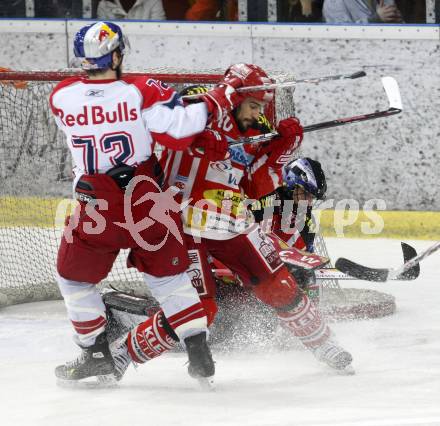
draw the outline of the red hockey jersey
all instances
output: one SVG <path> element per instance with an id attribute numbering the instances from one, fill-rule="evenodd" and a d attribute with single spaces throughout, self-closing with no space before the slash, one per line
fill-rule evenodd
<path id="1" fill-rule="evenodd" d="M 260 145 L 242 145 L 229 148 L 230 158 L 221 161 L 211 162 L 196 153 L 190 148 L 184 151 L 177 152 L 166 149 L 162 153 L 161 162 L 168 183 L 180 189 L 179 197 L 184 206 L 182 215 L 185 233 L 204 238 L 220 240 L 232 238 L 248 229 L 254 222 L 253 216 L 247 207 L 255 200 L 273 191 L 282 184 L 281 170 L 271 168 L 266 165 L 267 156 Z M 243 137 L 261 134 L 260 130 L 250 129 L 242 134 L 238 128 L 233 116 L 229 114 L 220 122 L 212 122 L 210 127 L 222 133 L 230 143 L 238 140 Z M 260 120 L 269 124 L 263 115 Z"/>

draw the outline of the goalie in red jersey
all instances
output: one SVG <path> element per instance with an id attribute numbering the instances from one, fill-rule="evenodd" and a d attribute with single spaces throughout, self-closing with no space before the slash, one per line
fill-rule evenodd
<path id="1" fill-rule="evenodd" d="M 177 152 L 165 149 L 160 160 L 168 183 L 180 189 L 179 197 L 183 207 L 182 217 L 191 264 L 187 271 L 199 293 L 207 313 L 208 322 L 212 322 L 217 310 L 215 299 L 216 287 L 209 260 L 212 255 L 239 277 L 241 283 L 261 301 L 272 308 L 282 325 L 294 335 L 321 360 L 338 370 L 349 369 L 352 359 L 351 355 L 337 344 L 328 326 L 318 310 L 283 263 L 273 242 L 255 221 L 248 206 L 282 186 L 282 169 L 292 158 L 302 142 L 303 134 L 302 128 L 297 118 L 291 117 L 280 121 L 276 127 L 279 136 L 265 144 L 228 146 L 244 137 L 265 133 L 272 126 L 262 115 L 265 108 L 271 105 L 275 94 L 269 90 L 245 92 L 240 105 L 219 119 L 212 117 L 206 130 L 196 137 L 195 142 L 185 151 Z M 149 324 L 144 323 L 132 330 L 129 337 L 132 341 L 130 354 L 135 362 L 140 363 L 147 361 L 153 357 L 150 350 L 142 350 L 139 340 L 144 340 L 147 332 L 159 341 L 161 330 L 153 315 Z M 224 81 L 239 79 L 243 87 L 267 84 L 273 82 L 262 69 L 255 65 L 235 64 L 226 71 Z"/>

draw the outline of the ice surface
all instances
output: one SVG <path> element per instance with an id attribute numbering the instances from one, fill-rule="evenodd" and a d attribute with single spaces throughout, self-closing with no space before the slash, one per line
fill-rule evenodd
<path id="1" fill-rule="evenodd" d="M 416 281 L 375 284 L 363 282 L 343 282 L 344 286 L 377 289 L 396 296 L 397 312 L 391 317 L 374 320 L 332 324 L 340 342 L 352 352 L 357 375 L 341 377 L 319 363 L 308 352 L 296 350 L 282 352 L 272 349 L 253 348 L 232 354 L 215 354 L 217 392 L 205 393 L 199 390 L 197 383 L 186 375 L 185 354 L 171 354 L 129 371 L 117 389 L 101 390 L 76 390 L 57 387 L 53 371 L 56 365 L 71 359 L 77 350 L 71 339 L 71 329 L 60 302 L 46 302 L 10 307 L 0 311 L 0 425 L 5 426 L 80 426 L 220 425 L 261 426 L 265 425 L 348 426 L 440 425 L 440 299 L 438 269 L 440 255 L 436 253 L 421 264 L 421 277 Z M 339 256 L 344 256 L 367 265 L 380 267 L 397 266 L 401 264 L 400 243 L 395 240 L 366 240 L 328 239 L 327 244 L 333 261 Z M 408 242 L 420 250 L 429 246 L 429 241 Z"/>

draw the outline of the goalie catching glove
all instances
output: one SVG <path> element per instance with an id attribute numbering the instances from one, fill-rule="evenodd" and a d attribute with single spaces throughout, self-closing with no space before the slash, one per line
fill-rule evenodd
<path id="1" fill-rule="evenodd" d="M 279 136 L 273 140 L 269 147 L 270 148 L 270 152 L 267 163 L 268 166 L 277 169 L 281 168 L 290 161 L 293 154 L 300 146 L 303 139 L 303 128 L 297 118 L 291 117 L 279 122 L 277 129 Z"/>
<path id="2" fill-rule="evenodd" d="M 210 129 L 206 129 L 201 133 L 197 136 L 195 140 L 191 146 L 192 151 L 196 156 L 205 158 L 210 161 L 219 161 L 223 160 L 227 157 L 228 151 L 228 143 L 224 135 L 223 135 L 217 131 Z"/>

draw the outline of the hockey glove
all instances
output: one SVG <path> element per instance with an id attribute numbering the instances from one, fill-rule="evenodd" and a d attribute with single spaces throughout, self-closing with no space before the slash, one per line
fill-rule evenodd
<path id="1" fill-rule="evenodd" d="M 228 153 L 228 144 L 226 138 L 220 132 L 210 129 L 206 129 L 201 133 L 197 136 L 195 140 L 191 146 L 193 152 L 196 156 L 205 158 L 210 161 L 220 161 L 225 159 Z"/>
<path id="2" fill-rule="evenodd" d="M 279 136 L 270 143 L 270 152 L 267 163 L 268 167 L 279 168 L 284 166 L 291 158 L 293 154 L 300 146 L 303 139 L 303 129 L 298 119 L 293 117 L 292 117 L 279 121 L 277 129 Z"/>
<path id="3" fill-rule="evenodd" d="M 223 80 L 212 89 L 207 92 L 202 98 L 207 105 L 209 114 L 215 114 L 217 121 L 221 122 L 223 115 L 230 111 L 239 105 L 243 100 L 242 96 L 234 89 L 244 86 L 242 79 L 234 77 L 235 78 L 228 78 Z"/>

